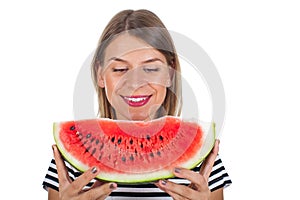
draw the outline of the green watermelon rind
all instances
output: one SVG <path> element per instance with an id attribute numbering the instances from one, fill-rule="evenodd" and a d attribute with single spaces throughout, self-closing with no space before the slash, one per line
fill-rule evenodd
<path id="1" fill-rule="evenodd" d="M 85 165 L 81 162 L 80 162 L 68 153 L 68 152 L 64 147 L 60 141 L 58 137 L 59 137 L 59 133 L 60 127 L 59 128 L 60 123 L 53 123 L 53 127 L 54 139 L 57 147 L 60 152 L 65 160 L 66 160 L 74 167 L 78 170 L 82 172 L 84 172 L 88 170 L 90 168 L 86 165 Z"/>
<path id="2" fill-rule="evenodd" d="M 126 184 L 147 183 L 163 179 L 173 178 L 174 174 L 169 170 L 162 170 L 151 172 L 144 174 L 139 173 L 135 174 L 129 174 L 131 175 L 119 173 L 112 174 L 114 173 L 109 173 L 101 172 L 101 168 L 99 173 L 96 178 L 103 181 L 116 182 Z M 194 162 L 184 163 L 184 165 L 178 166 L 173 167 L 179 167 L 189 169 L 195 168 L 197 166 L 207 157 L 213 148 L 216 137 L 215 124 L 213 121 L 209 126 L 208 131 L 203 131 L 206 135 L 202 146 L 196 159 L 189 159 Z M 55 142 L 60 152 L 65 159 L 75 168 L 83 173 L 84 172 L 92 168 L 82 163 L 69 154 L 62 144 L 59 139 L 60 123 L 53 123 L 53 132 Z M 203 124 L 208 124 L 203 122 L 203 123 L 199 122 L 199 123 L 203 129 Z M 212 133 L 209 133 L 211 129 Z M 207 136 L 212 136 L 208 138 Z"/>

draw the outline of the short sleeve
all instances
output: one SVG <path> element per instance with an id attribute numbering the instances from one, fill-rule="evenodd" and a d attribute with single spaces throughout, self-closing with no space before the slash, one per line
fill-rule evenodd
<path id="1" fill-rule="evenodd" d="M 216 159 L 211 173 L 208 180 L 209 188 L 212 191 L 216 190 L 220 188 L 224 188 L 232 184 L 232 182 L 223 164 L 221 159 L 218 154 Z"/>

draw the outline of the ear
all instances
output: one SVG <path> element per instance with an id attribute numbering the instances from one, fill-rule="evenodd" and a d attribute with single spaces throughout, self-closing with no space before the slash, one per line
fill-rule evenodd
<path id="1" fill-rule="evenodd" d="M 169 88 L 170 87 L 172 86 L 172 81 L 174 77 L 174 71 L 175 71 L 171 66 L 169 69 L 169 73 L 168 77 L 166 81 L 166 85 L 165 86 Z"/>
<path id="2" fill-rule="evenodd" d="M 172 85 L 171 77 L 169 77 L 166 81 L 166 85 L 164 86 L 168 87 L 171 87 Z"/>
<path id="3" fill-rule="evenodd" d="M 99 76 L 98 81 L 97 80 L 98 85 L 100 88 L 104 88 L 105 86 L 103 78 Z"/>
<path id="4" fill-rule="evenodd" d="M 102 75 L 101 72 L 102 67 L 99 65 L 98 68 L 97 76 L 98 80 L 97 78 L 97 83 L 100 88 L 104 88 L 105 86 L 104 80 Z"/>

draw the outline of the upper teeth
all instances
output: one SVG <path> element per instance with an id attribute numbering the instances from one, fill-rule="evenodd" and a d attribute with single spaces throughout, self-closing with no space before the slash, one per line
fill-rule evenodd
<path id="1" fill-rule="evenodd" d="M 133 98 L 131 97 L 124 97 L 126 100 L 136 102 L 142 101 L 146 100 L 146 97 Z"/>

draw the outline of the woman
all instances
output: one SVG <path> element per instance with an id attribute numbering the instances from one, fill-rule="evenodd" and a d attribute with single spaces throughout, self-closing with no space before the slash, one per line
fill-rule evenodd
<path id="1" fill-rule="evenodd" d="M 113 17 L 104 30 L 95 53 L 92 65 L 92 74 L 94 83 L 98 96 L 100 117 L 125 120 L 150 120 L 167 115 L 180 116 L 182 103 L 181 90 L 180 65 L 171 36 L 159 18 L 152 12 L 145 10 L 124 10 Z M 131 186 L 112 183 L 106 183 L 94 180 L 97 174 L 101 170 L 94 167 L 82 174 L 75 169 L 66 161 L 62 159 L 55 145 L 53 146 L 55 161 L 53 159 L 43 185 L 48 191 L 50 200 L 59 199 L 162 199 L 212 199 L 219 200 L 223 199 L 223 188 L 231 183 L 218 155 L 218 149 L 219 141 L 216 141 L 214 148 L 202 165 L 192 170 L 174 168 L 175 179 L 161 180 L 153 184 L 137 185 Z"/>

